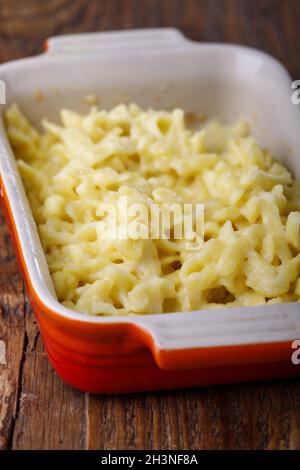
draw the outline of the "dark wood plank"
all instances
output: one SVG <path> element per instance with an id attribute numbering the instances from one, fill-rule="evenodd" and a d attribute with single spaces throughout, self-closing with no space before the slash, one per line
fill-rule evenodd
<path id="1" fill-rule="evenodd" d="M 67 385 L 53 372 L 46 355 L 31 312 L 27 312 L 27 322 L 28 340 L 26 345 L 24 367 L 22 373 L 22 380 L 20 385 L 19 404 L 18 414 L 15 421 L 12 449 L 85 449 L 86 431 L 85 396 Z"/>
<path id="2" fill-rule="evenodd" d="M 193 390 L 114 397 L 89 397 L 88 410 L 89 433 L 87 443 L 88 449 L 194 449 L 300 449 L 300 381 L 290 381 L 255 384 L 246 384 L 207 388 L 200 390 Z"/>
<path id="3" fill-rule="evenodd" d="M 90 396 L 88 402 L 88 421 L 90 430 L 87 441 L 87 449 L 93 449 L 101 448 L 106 449 L 189 449 L 189 427 L 192 423 L 188 419 L 185 400 L 185 396 L 180 392 L 167 392 L 165 393 L 157 393 L 107 397 Z M 99 428 L 99 422 L 106 423 Z"/>
<path id="4" fill-rule="evenodd" d="M 26 339 L 25 330 L 25 319 L 24 296 L 23 285 L 19 273 L 17 264 L 13 254 L 7 230 L 1 213 L 0 224 L 0 335 L 1 349 L 0 372 L 0 450 L 9 446 L 13 435 L 15 419 L 18 411 L 19 385 L 24 358 L 23 352 Z"/>
<path id="5" fill-rule="evenodd" d="M 0 223 L 0 448 L 29 449 L 77 448 L 104 449 L 226 449 L 230 448 L 241 449 L 300 449 L 300 382 L 296 380 L 270 383 L 233 385 L 192 391 L 180 391 L 113 397 L 95 397 L 76 392 L 57 378 L 49 365 L 30 309 L 27 303 L 5 224 L 1 218 Z M 42 52 L 44 40 L 51 35 L 76 32 L 143 27 L 174 26 L 179 28 L 191 39 L 203 41 L 225 41 L 259 48 L 275 56 L 287 66 L 294 78 L 300 78 L 299 42 L 300 0 L 63 0 L 52 0 L 48 2 L 37 0 L 0 0 L 0 62 Z"/>

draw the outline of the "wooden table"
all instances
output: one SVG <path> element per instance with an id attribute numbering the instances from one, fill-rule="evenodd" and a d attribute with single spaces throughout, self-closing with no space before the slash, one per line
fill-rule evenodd
<path id="1" fill-rule="evenodd" d="M 192 390 L 124 396 L 93 396 L 75 391 L 60 380 L 49 366 L 34 318 L 27 300 L 4 220 L 1 217 L 0 248 L 0 337 L 6 345 L 6 364 L 0 364 L 0 448 L 25 449 L 257 449 L 300 449 L 300 382 L 296 380 L 214 387 Z M 42 50 L 43 42 L 48 36 L 63 33 L 142 27 L 171 26 L 178 27 L 194 40 L 207 41 L 225 41 L 257 47 L 276 56 L 286 65 L 295 79 L 300 77 L 300 0 L 294 0 L 144 0 L 91 0 L 54 0 L 45 2 L 38 0 L 0 0 L 0 62 L 38 53 Z"/>

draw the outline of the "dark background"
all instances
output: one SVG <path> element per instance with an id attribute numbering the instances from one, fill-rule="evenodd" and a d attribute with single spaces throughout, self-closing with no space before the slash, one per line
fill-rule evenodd
<path id="1" fill-rule="evenodd" d="M 0 366 L 0 448 L 29 449 L 93 449 L 213 449 L 300 449 L 300 381 L 296 380 L 267 383 L 233 385 L 195 390 L 120 396 L 95 397 L 75 391 L 58 379 L 48 364 L 31 310 L 24 294 L 24 289 L 3 218 L 0 227 L 0 339 L 4 340 L 7 348 L 7 363 Z M 223 41 L 254 46 L 272 54 L 285 64 L 295 80 L 300 78 L 300 0 L 56 0 L 0 0 L 0 62 L 42 52 L 44 40 L 49 36 L 65 33 L 144 27 L 173 26 L 179 28 L 190 38 L 201 41 Z"/>

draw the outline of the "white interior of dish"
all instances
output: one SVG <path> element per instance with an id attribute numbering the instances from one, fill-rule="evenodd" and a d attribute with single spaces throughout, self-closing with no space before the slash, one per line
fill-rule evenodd
<path id="1" fill-rule="evenodd" d="M 96 33 L 54 38 L 49 41 L 49 51 L 43 55 L 5 64 L 0 67 L 0 78 L 5 81 L 7 89 L 7 106 L 16 101 L 36 126 L 44 116 L 56 121 L 59 117 L 59 110 L 64 107 L 85 112 L 90 108 L 84 101 L 85 95 L 92 93 L 98 96 L 100 107 L 109 108 L 121 102 L 135 102 L 143 107 L 162 109 L 181 107 L 187 111 L 204 113 L 208 117 L 230 122 L 245 118 L 250 122 L 254 136 L 262 146 L 269 148 L 278 159 L 284 162 L 296 177 L 300 178 L 300 108 L 291 103 L 291 80 L 285 69 L 275 60 L 263 53 L 250 49 L 231 45 L 194 43 L 186 39 L 177 30 L 161 29 L 108 33 Z M 50 308 L 65 316 L 87 322 L 126 322 L 138 324 L 150 331 L 160 349 L 175 349 L 222 345 L 282 341 L 300 338 L 300 304 L 295 303 L 270 306 L 199 311 L 195 312 L 158 315 L 119 317 L 93 317 L 70 311 L 57 302 L 52 283 L 22 183 L 17 171 L 13 155 L 1 124 L 0 154 L 1 160 L 1 174 L 10 203 L 24 256 L 34 289 L 44 303 Z M 40 102 L 35 98 L 42 95 L 44 99 Z"/>

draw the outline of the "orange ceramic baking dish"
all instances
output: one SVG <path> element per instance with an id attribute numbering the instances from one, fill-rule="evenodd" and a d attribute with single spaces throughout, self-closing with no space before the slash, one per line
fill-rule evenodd
<path id="1" fill-rule="evenodd" d="M 118 393 L 200 386 L 204 385 L 300 375 L 300 367 L 291 362 L 293 340 L 300 339 L 300 303 L 167 314 L 135 315 L 127 317 L 95 317 L 68 310 L 57 301 L 34 221 L 4 128 L 1 121 L 0 153 L 1 161 L 1 198 L 27 288 L 51 364 L 62 379 L 80 390 L 97 393 Z M 285 69 L 272 58 L 258 51 L 231 45 L 194 43 L 184 38 L 178 31 L 169 29 L 97 33 L 52 38 L 47 43 L 48 50 L 40 56 L 16 61 L 1 65 L 0 77 L 6 85 L 7 105 L 17 101 L 36 126 L 44 115 L 55 120 L 62 106 L 87 112 L 83 98 L 86 93 L 96 93 L 103 107 L 109 107 L 121 101 L 136 102 L 141 105 L 163 108 L 179 106 L 188 111 L 196 111 L 225 120 L 248 119 L 259 142 L 268 147 L 283 159 L 296 176 L 300 177 L 300 160 L 296 158 L 300 148 L 300 111 L 291 101 L 291 81 Z"/>

